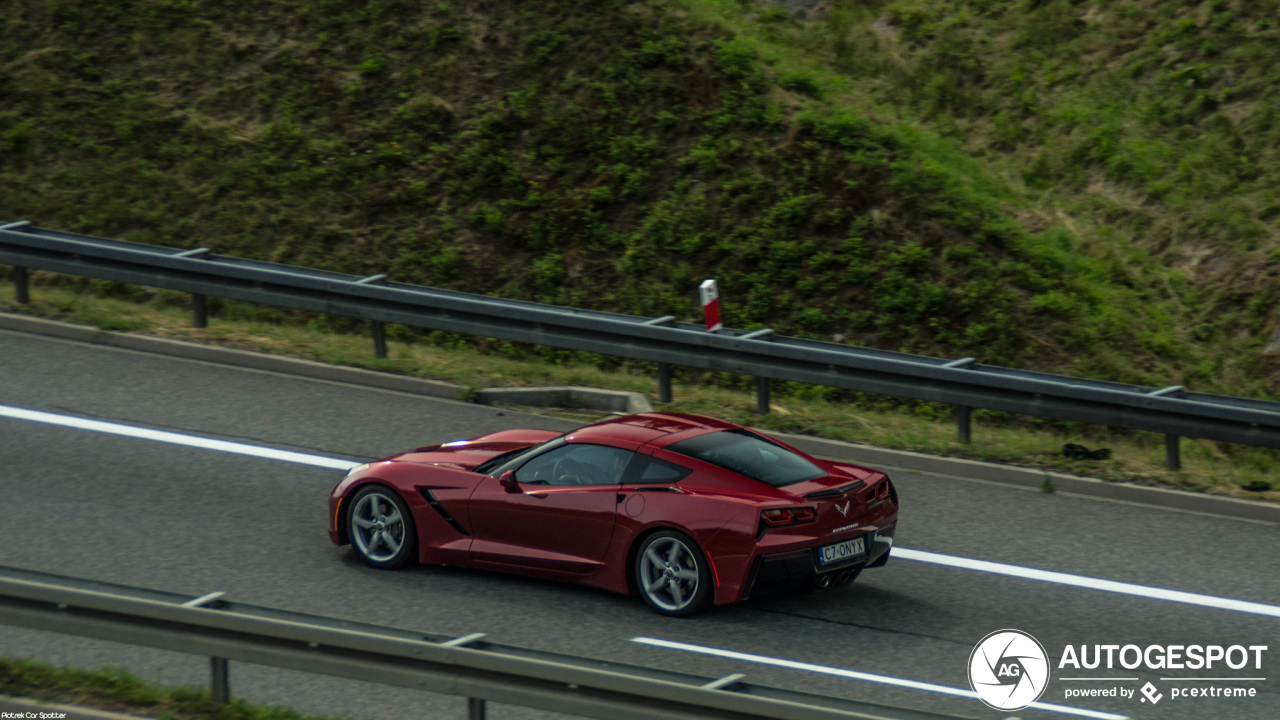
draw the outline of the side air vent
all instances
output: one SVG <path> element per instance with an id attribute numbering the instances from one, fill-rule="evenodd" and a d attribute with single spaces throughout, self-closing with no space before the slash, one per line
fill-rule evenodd
<path id="1" fill-rule="evenodd" d="M 804 499 L 815 499 L 839 496 L 861 487 L 865 484 L 861 479 L 852 483 L 838 487 L 806 494 Z"/>
<path id="2" fill-rule="evenodd" d="M 429 488 L 418 486 L 417 489 L 432 508 L 454 529 L 463 536 L 470 536 L 470 534 L 444 507 L 433 494 Z"/>

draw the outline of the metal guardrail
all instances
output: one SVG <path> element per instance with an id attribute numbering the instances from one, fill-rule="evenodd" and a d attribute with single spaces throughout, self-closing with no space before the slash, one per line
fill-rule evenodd
<path id="1" fill-rule="evenodd" d="M 27 268 L 105 279 L 191 293 L 195 297 L 196 325 L 204 324 L 204 296 L 209 295 L 372 320 L 376 351 L 385 357 L 384 323 L 393 323 L 657 362 L 663 401 L 670 401 L 670 364 L 757 376 L 758 408 L 767 413 L 770 378 L 956 405 L 959 438 L 968 441 L 970 407 L 1164 433 L 1169 466 L 1179 466 L 1179 435 L 1268 448 L 1280 448 L 1280 403 L 1184 391 L 1181 386 L 1158 388 L 1069 377 L 981 364 L 970 358 L 951 360 L 775 335 L 769 332 L 729 330 L 714 334 L 671 317 L 648 318 L 546 305 L 389 282 L 381 274 L 366 278 L 213 254 L 205 249 L 188 250 L 109 240 L 45 229 L 24 223 L 0 224 L 0 263 L 14 265 L 19 302 L 27 298 Z"/>
<path id="2" fill-rule="evenodd" d="M 34 629 L 211 657 L 212 697 L 223 704 L 230 700 L 229 660 L 468 698 L 468 720 L 484 720 L 490 701 L 603 720 L 953 720 L 957 717 L 749 684 L 741 674 L 714 678 L 588 659 L 485 642 L 481 633 L 455 638 L 233 603 L 217 592 L 196 598 L 0 566 L 0 623 Z"/>

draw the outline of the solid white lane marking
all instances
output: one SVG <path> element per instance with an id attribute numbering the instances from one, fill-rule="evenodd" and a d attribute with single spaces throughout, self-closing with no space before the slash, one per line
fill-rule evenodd
<path id="1" fill-rule="evenodd" d="M 947 555 L 897 547 L 892 552 L 893 557 L 921 562 L 1091 589 L 1239 612 L 1276 617 L 1280 617 L 1280 606 L 1238 600 L 1101 579 Z"/>
<path id="2" fill-rule="evenodd" d="M 978 701 L 978 696 L 972 690 L 838 668 L 689 644 L 644 637 L 633 637 L 632 641 L 641 644 L 774 666 L 883 684 L 967 698 Z M 1043 702 L 1034 702 L 1030 707 L 1035 709 L 1104 720 L 1127 720 L 1127 716 Z"/>
<path id="3" fill-rule="evenodd" d="M 0 405 L 0 416 L 15 419 L 173 444 L 210 450 L 237 454 L 339 470 L 347 470 L 361 464 L 357 462 L 245 444 L 138 427 Z"/>

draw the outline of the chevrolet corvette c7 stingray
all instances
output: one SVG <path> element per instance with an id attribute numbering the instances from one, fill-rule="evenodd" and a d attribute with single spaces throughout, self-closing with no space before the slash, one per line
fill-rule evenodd
<path id="1" fill-rule="evenodd" d="M 886 474 L 854 465 L 820 460 L 755 430 L 705 416 L 673 413 L 646 413 L 597 422 L 565 434 L 540 430 L 509 430 L 410 451 L 354 468 L 330 493 L 330 537 L 337 545 L 351 544 L 366 564 L 390 570 L 413 562 L 481 568 L 599 586 L 619 593 L 637 593 L 659 613 L 677 616 L 693 615 L 715 604 L 739 603 L 764 587 L 791 585 L 813 590 L 850 583 L 864 568 L 885 565 L 891 551 L 898 510 L 898 494 Z"/>

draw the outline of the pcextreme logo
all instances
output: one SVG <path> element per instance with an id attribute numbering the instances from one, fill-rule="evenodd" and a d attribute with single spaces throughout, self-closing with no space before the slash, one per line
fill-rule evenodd
<path id="1" fill-rule="evenodd" d="M 968 671 L 970 685 L 981 701 L 996 710 L 1009 711 L 1021 710 L 1038 700 L 1046 689 L 1049 676 L 1049 660 L 1043 646 L 1031 635 L 1016 629 L 1004 629 L 989 634 L 976 645 L 970 657 Z"/>

